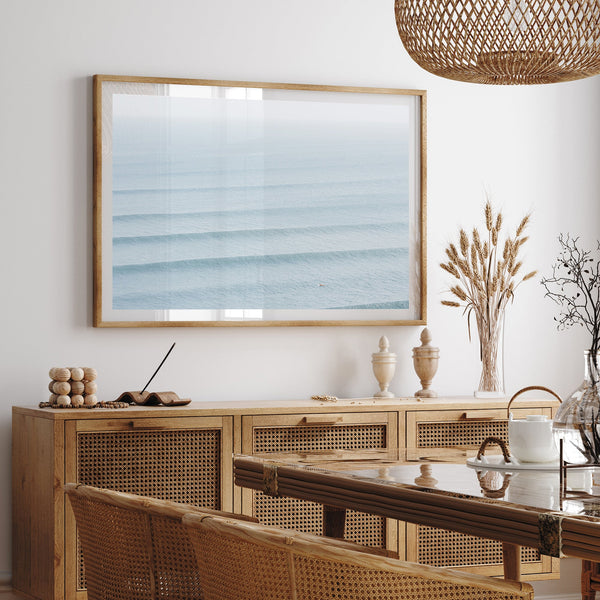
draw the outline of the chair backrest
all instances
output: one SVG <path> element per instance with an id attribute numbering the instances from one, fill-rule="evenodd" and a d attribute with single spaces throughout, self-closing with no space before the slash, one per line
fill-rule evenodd
<path id="1" fill-rule="evenodd" d="M 88 595 L 89 600 L 152 600 L 160 598 L 176 598 L 180 600 L 197 600 L 202 597 L 194 549 L 181 522 L 184 514 L 209 515 L 218 515 L 254 521 L 252 518 L 203 508 L 77 484 L 66 484 L 64 488 L 68 496 L 75 515 L 84 562 Z"/>
<path id="2" fill-rule="evenodd" d="M 392 598 L 407 600 L 502 600 L 533 599 L 533 589 L 529 584 L 495 579 L 489 577 L 405 562 L 356 551 L 353 546 L 337 540 L 282 530 L 252 523 L 244 523 L 220 517 L 188 514 L 183 519 L 195 548 L 202 581 L 204 600 L 358 600 L 380 600 Z"/>

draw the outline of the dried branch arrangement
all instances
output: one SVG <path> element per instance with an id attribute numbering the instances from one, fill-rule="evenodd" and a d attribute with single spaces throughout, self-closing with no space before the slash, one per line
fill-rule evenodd
<path id="1" fill-rule="evenodd" d="M 546 289 L 545 295 L 561 306 L 559 316 L 555 318 L 558 329 L 564 329 L 579 324 L 587 329 L 592 338 L 589 350 L 590 372 L 592 383 L 596 383 L 599 375 L 598 370 L 597 355 L 600 350 L 600 241 L 597 242 L 598 257 L 593 258 L 590 250 L 584 250 L 579 247 L 579 238 L 572 238 L 568 235 L 560 234 L 558 240 L 562 250 L 552 268 L 552 277 L 542 278 L 541 283 Z"/>
<path id="2" fill-rule="evenodd" d="M 522 282 L 534 277 L 538 271 L 530 271 L 521 278 L 522 261 L 518 258 L 521 248 L 529 238 L 524 234 L 530 219 L 529 213 L 522 219 L 513 236 L 508 235 L 502 245 L 500 239 L 503 223 L 503 216 L 500 211 L 495 214 L 489 199 L 485 205 L 485 231 L 482 236 L 477 228 L 473 229 L 471 237 L 461 228 L 458 246 L 451 242 L 445 251 L 449 262 L 439 264 L 441 268 L 453 276 L 457 281 L 448 291 L 454 296 L 454 300 L 442 300 L 442 304 L 452 307 L 463 307 L 467 317 L 469 338 L 471 340 L 471 316 L 474 316 L 479 336 L 482 365 L 482 380 L 480 384 L 480 390 L 499 390 L 498 382 L 493 381 L 496 371 L 498 337 L 501 330 L 502 320 L 507 303 L 514 298 L 515 291 Z"/>
<path id="3" fill-rule="evenodd" d="M 569 447 L 577 448 L 587 464 L 600 464 L 600 395 L 598 385 L 600 377 L 600 367 L 598 360 L 600 345 L 600 242 L 597 242 L 598 257 L 594 258 L 591 251 L 580 247 L 579 238 L 572 238 L 568 235 L 560 234 L 558 238 L 561 250 L 552 269 L 552 275 L 540 280 L 546 291 L 545 295 L 562 307 L 558 316 L 554 318 L 560 331 L 575 325 L 584 326 L 591 335 L 591 344 L 587 356 L 589 378 L 561 406 L 554 420 L 554 429 L 562 436 L 566 436 Z M 569 430 L 575 430 L 576 436 L 569 435 Z"/>

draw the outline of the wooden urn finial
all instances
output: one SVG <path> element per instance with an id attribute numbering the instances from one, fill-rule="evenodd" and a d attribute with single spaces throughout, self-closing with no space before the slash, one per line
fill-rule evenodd
<path id="1" fill-rule="evenodd" d="M 424 328 L 420 336 L 421 346 L 413 348 L 413 364 L 422 386 L 421 390 L 415 392 L 415 397 L 437 397 L 438 393 L 430 389 L 431 384 L 438 367 L 439 353 L 439 348 L 430 345 L 432 338 L 428 328 Z"/>

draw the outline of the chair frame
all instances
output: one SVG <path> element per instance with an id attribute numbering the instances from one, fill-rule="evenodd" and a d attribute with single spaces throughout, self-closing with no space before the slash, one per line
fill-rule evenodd
<path id="1" fill-rule="evenodd" d="M 484 575 L 463 572 L 450 569 L 417 564 L 376 555 L 366 551 L 360 551 L 356 545 L 340 540 L 271 527 L 254 523 L 241 522 L 213 515 L 186 514 L 183 518 L 183 524 L 190 529 L 189 534 L 194 544 L 199 543 L 194 538 L 195 532 L 207 532 L 255 544 L 284 552 L 291 558 L 296 555 L 362 567 L 366 569 L 430 580 L 451 585 L 472 587 L 504 595 L 509 598 L 533 599 L 533 587 L 527 583 L 494 578 Z M 289 567 L 289 575 L 294 593 L 296 588 L 294 567 Z"/>
<path id="2" fill-rule="evenodd" d="M 257 523 L 257 519 L 251 516 L 206 508 L 194 505 L 165 500 L 124 492 L 75 483 L 67 483 L 62 487 L 69 497 L 74 494 L 97 501 L 113 505 L 120 508 L 143 511 L 149 514 L 181 520 L 184 515 L 191 513 L 197 513 L 204 516 L 209 515 L 223 517 Z"/>
<path id="3" fill-rule="evenodd" d="M 205 508 L 79 484 L 69 483 L 63 486 L 74 510 L 77 524 L 80 530 L 80 540 L 85 562 L 95 556 L 97 569 L 85 569 L 88 576 L 88 599 L 93 600 L 114 596 L 120 599 L 153 600 L 175 596 L 180 600 L 193 600 L 200 596 L 200 581 L 193 546 L 182 523 L 183 516 L 190 513 L 199 516 L 219 516 L 257 522 L 254 518 Z M 92 522 L 88 510 L 90 506 L 102 507 L 108 520 L 120 525 L 121 532 L 110 532 L 110 523 Z M 127 535 L 122 532 L 130 525 L 132 533 L 131 546 L 124 540 L 122 545 L 111 547 L 112 538 L 121 539 Z M 116 554 L 125 560 L 115 562 L 112 558 Z M 104 570 L 105 563 L 110 563 L 111 568 Z M 93 503 L 86 507 L 86 501 Z M 126 518 L 123 512 L 132 516 Z"/>

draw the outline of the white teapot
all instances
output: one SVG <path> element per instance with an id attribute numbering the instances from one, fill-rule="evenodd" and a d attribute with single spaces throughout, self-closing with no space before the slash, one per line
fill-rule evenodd
<path id="1" fill-rule="evenodd" d="M 511 454 L 520 462 L 537 463 L 544 463 L 558 460 L 558 450 L 553 437 L 552 421 L 545 415 L 527 415 L 525 419 L 514 419 L 511 412 L 508 423 L 508 435 Z"/>
<path id="2" fill-rule="evenodd" d="M 553 421 L 545 415 L 534 414 L 527 415 L 525 419 L 514 419 L 513 414 L 508 412 L 508 439 L 511 453 L 519 462 L 528 463 L 546 463 L 558 460 L 559 456 L 553 433 Z M 540 386 L 531 386 L 521 390 L 511 398 L 507 408 L 507 412 L 513 400 L 524 391 L 539 390 L 547 391 L 553 395 L 560 401 L 560 397 L 551 390 Z"/>

